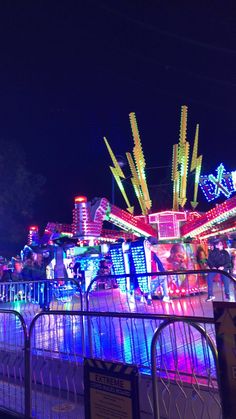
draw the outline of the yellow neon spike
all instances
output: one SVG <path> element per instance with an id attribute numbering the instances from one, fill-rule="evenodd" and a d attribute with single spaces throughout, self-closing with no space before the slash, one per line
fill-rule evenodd
<path id="1" fill-rule="evenodd" d="M 133 214 L 134 210 L 134 207 L 131 206 L 124 188 L 123 184 L 120 179 L 120 177 L 121 176 L 117 175 L 117 169 L 111 166 L 110 165 L 110 169 L 116 181 L 119 188 L 126 203 L 127 207 L 127 211 L 128 211 Z"/>
<path id="2" fill-rule="evenodd" d="M 189 144 L 187 140 L 187 106 L 182 106 L 181 109 L 180 132 L 179 137 L 179 143 L 173 146 L 172 169 L 173 193 L 173 209 L 178 210 L 179 204 L 182 208 L 186 204 L 187 198 L 186 194 L 187 190 L 187 179 L 188 175 L 189 155 Z M 201 170 L 202 162 L 202 156 L 198 156 L 198 147 L 199 125 L 197 125 L 196 128 L 193 152 L 192 157 L 190 171 L 195 170 L 194 196 L 191 204 L 192 208 L 195 208 L 198 204 L 197 200 L 198 188 Z"/>
<path id="3" fill-rule="evenodd" d="M 174 181 L 173 188 L 173 210 L 178 211 L 179 211 L 179 190 L 180 182 L 179 180 L 180 176 L 178 171 L 176 180 Z"/>
<path id="4" fill-rule="evenodd" d="M 191 205 L 194 210 L 196 208 L 198 204 L 197 200 L 198 190 L 199 181 L 200 177 L 202 162 L 202 155 L 198 157 L 198 149 L 199 129 L 199 124 L 197 124 L 196 127 L 194 143 L 192 158 L 190 170 L 191 172 L 195 170 L 194 195 L 193 200 L 192 202 L 191 200 Z"/>
<path id="5" fill-rule="evenodd" d="M 145 172 L 145 168 L 146 164 L 142 148 L 141 141 L 138 129 L 135 113 L 130 113 L 129 116 L 130 118 L 131 128 L 133 136 L 134 143 L 135 145 L 133 151 L 137 172 L 143 197 L 147 210 L 150 210 L 151 206 L 151 202 L 149 193 L 146 180 Z"/>
<path id="6" fill-rule="evenodd" d="M 186 195 L 187 185 L 188 163 L 189 153 L 189 143 L 186 141 L 183 148 L 183 146 L 181 146 L 182 150 L 181 168 L 180 171 L 180 195 L 179 202 L 182 208 L 186 203 L 187 199 Z"/>
<path id="7" fill-rule="evenodd" d="M 192 157 L 190 170 L 191 172 L 196 169 L 197 165 L 197 160 L 198 148 L 199 130 L 199 124 L 197 124 L 196 127 L 194 143 L 193 152 Z"/>
<path id="8" fill-rule="evenodd" d="M 120 190 L 125 201 L 128 206 L 127 210 L 131 213 L 133 213 L 134 209 L 134 207 L 132 207 L 129 201 L 123 185 L 120 179 L 121 178 L 125 178 L 125 176 L 113 152 L 106 138 L 104 136 L 104 140 L 111 158 L 115 167 L 110 166 L 110 169 L 113 175 Z"/>
<path id="9" fill-rule="evenodd" d="M 174 144 L 173 148 L 172 167 L 172 171 L 173 191 L 173 210 L 179 211 L 179 205 L 178 201 L 179 195 L 179 181 L 178 162 L 178 144 Z"/>
<path id="10" fill-rule="evenodd" d="M 131 180 L 134 188 L 135 193 L 140 205 L 143 214 L 144 208 L 142 192 L 140 188 L 140 184 L 138 176 L 133 159 L 130 153 L 127 152 L 126 154 L 127 158 L 130 168 L 132 176 Z"/>
<path id="11" fill-rule="evenodd" d="M 174 144 L 173 147 L 172 165 L 172 179 L 174 182 L 178 176 L 178 144 Z"/>
<path id="12" fill-rule="evenodd" d="M 180 144 L 184 143 L 186 141 L 187 125 L 187 110 L 188 110 L 187 106 L 182 106 L 181 109 L 181 117 L 180 132 L 180 136 L 179 140 Z"/>
<path id="13" fill-rule="evenodd" d="M 198 192 L 198 188 L 200 176 L 202 163 L 202 155 L 197 158 L 197 164 L 195 174 L 194 190 L 194 194 L 193 201 L 191 201 L 191 205 L 194 210 L 196 208 L 198 204 L 197 199 Z"/>
<path id="14" fill-rule="evenodd" d="M 187 130 L 187 106 L 182 106 L 181 109 L 180 133 L 179 139 L 178 150 L 178 154 L 175 149 L 175 151 L 178 155 L 178 162 L 177 166 L 178 172 L 178 189 L 177 184 L 174 186 L 175 190 L 175 196 L 174 198 L 176 207 L 176 200 L 177 188 L 178 190 L 178 202 L 183 208 L 187 200 L 186 194 L 187 186 L 188 163 L 189 155 L 189 144 L 186 140 Z"/>
<path id="15" fill-rule="evenodd" d="M 127 158 L 130 168 L 132 176 L 131 180 L 134 188 L 135 193 L 137 198 L 143 215 L 145 215 L 147 214 L 147 210 L 145 204 L 141 187 L 140 186 L 140 180 L 132 157 L 130 153 L 127 152 L 126 154 Z"/>
<path id="16" fill-rule="evenodd" d="M 138 183 L 137 179 L 133 178 L 131 178 L 131 181 L 137 198 L 141 209 L 141 211 L 143 215 L 147 215 L 147 209 L 146 209 L 142 194 L 139 183 Z"/>
<path id="17" fill-rule="evenodd" d="M 106 138 L 104 136 L 104 141 L 108 150 L 110 156 L 114 165 L 114 166 L 117 170 L 117 176 L 122 177 L 120 178 L 125 178 L 125 176 L 115 156 Z"/>

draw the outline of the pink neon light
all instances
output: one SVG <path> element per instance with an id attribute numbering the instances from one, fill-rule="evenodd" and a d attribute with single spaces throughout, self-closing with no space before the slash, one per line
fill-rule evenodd
<path id="1" fill-rule="evenodd" d="M 216 207 L 210 210 L 196 220 L 186 223 L 182 226 L 181 231 L 182 235 L 185 236 L 192 231 L 201 227 L 204 227 L 205 232 L 209 226 L 210 228 L 210 222 L 211 222 L 218 217 L 224 215 L 228 214 L 227 218 L 230 218 L 235 215 L 236 207 L 236 197 L 235 197 L 228 199 L 224 202 Z M 232 214 L 230 214 L 230 211 L 232 211 Z M 222 220 L 221 223 L 222 225 Z"/>

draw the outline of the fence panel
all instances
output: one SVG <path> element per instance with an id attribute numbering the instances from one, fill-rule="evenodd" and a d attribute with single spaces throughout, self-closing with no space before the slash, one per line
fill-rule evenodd
<path id="1" fill-rule="evenodd" d="M 91 314 L 88 318 L 88 323 L 90 327 L 89 353 L 86 355 L 104 360 L 109 360 L 113 362 L 122 362 L 137 365 L 140 371 L 150 374 L 151 363 L 150 352 L 150 347 L 151 341 L 155 328 L 159 326 L 162 320 L 157 318 L 150 319 L 144 316 L 140 318 L 127 315 L 122 315 L 117 313 L 117 317 L 109 315 Z"/>
<path id="2" fill-rule="evenodd" d="M 135 313 L 166 314 L 173 315 L 213 317 L 213 313 L 211 301 L 207 301 L 209 284 L 212 284 L 212 292 L 216 300 L 221 301 L 227 300 L 227 293 L 231 301 L 235 301 L 235 279 L 225 272 L 214 270 L 203 271 L 159 272 L 148 274 L 149 292 L 137 292 L 130 288 L 130 279 L 138 275 L 132 274 L 131 276 L 123 275 L 110 276 L 108 281 L 103 277 L 94 278 L 83 296 L 79 285 L 70 280 L 56 281 L 33 281 L 0 283 L 0 301 L 2 305 L 21 312 L 29 321 L 42 309 L 65 310 L 81 310 L 85 307 L 86 310 Z M 163 298 L 163 281 L 165 281 L 170 299 Z M 123 276 L 121 289 L 117 285 L 121 276 Z M 139 273 L 138 277 L 147 277 L 147 273 Z M 228 291 L 224 289 L 228 283 Z"/>
<path id="3" fill-rule="evenodd" d="M 161 325 L 155 332 L 152 342 L 152 382 L 154 415 L 154 419 L 160 419 L 160 417 L 166 417 L 169 419 L 199 418 L 203 419 L 215 417 L 220 419 L 222 415 L 220 398 L 218 389 L 217 374 L 217 353 L 214 338 L 208 324 L 199 324 L 183 320 L 176 321 L 172 320 L 168 320 Z"/>
<path id="4" fill-rule="evenodd" d="M 67 419 L 74 419 L 83 418 L 83 406 L 81 402 L 83 391 L 83 385 L 82 380 L 83 374 L 83 370 L 82 366 L 84 350 L 84 331 L 83 318 L 77 313 L 63 312 L 56 312 L 42 313 L 35 317 L 30 327 L 31 374 L 32 398 L 32 417 L 39 418 L 61 418 L 63 413 Z"/>
<path id="5" fill-rule="evenodd" d="M 42 310 L 47 310 L 51 309 L 56 310 L 82 310 L 83 304 L 82 292 L 80 285 L 71 280 L 59 281 L 54 281 L 52 282 L 48 280 L 40 281 L 32 281 L 11 282 L 0 282 L 0 303 L 2 308 L 8 308 L 20 312 L 23 316 L 28 325 L 29 325 L 34 316 Z"/>
<path id="6" fill-rule="evenodd" d="M 158 384 L 158 393 L 160 400 L 160 413 L 166 418 L 210 418 L 213 411 L 216 418 L 221 417 L 221 410 L 217 382 L 217 369 L 214 348 L 215 333 L 211 301 L 206 301 L 206 292 L 187 293 L 179 298 L 174 297 L 171 304 L 158 299 L 149 300 L 148 295 L 138 299 L 128 290 L 121 290 L 115 286 L 100 289 L 92 284 L 85 298 L 89 311 L 73 311 L 65 310 L 67 303 L 59 301 L 58 307 L 63 306 L 63 310 L 38 313 L 32 321 L 32 314 L 25 319 L 29 327 L 29 336 L 18 312 L 17 320 L 13 311 L 0 310 L 0 342 L 2 389 L 2 407 L 10 408 L 20 414 L 25 408 L 31 411 L 34 418 L 60 418 L 64 414 L 68 419 L 83 418 L 83 357 L 93 357 L 108 361 L 135 364 L 143 375 L 150 378 L 151 374 L 155 377 L 154 386 Z M 214 296 L 219 300 L 225 300 L 224 281 L 213 282 Z M 24 379 L 31 404 L 25 405 L 23 384 Z M 30 351 L 28 367 L 25 369 L 24 349 Z M 155 349 L 151 350 L 151 343 L 156 335 L 155 329 L 158 329 L 159 337 L 155 344 Z M 38 304 L 19 300 L 13 304 L 36 306 Z M 234 299 L 234 283 L 230 287 L 230 296 Z M 81 307 L 82 299 L 80 294 L 77 305 Z M 24 371 L 30 371 L 29 379 L 25 376 Z M 9 301 L 1 306 L 10 306 L 13 302 Z M 50 303 L 52 309 L 54 302 L 53 297 Z M 166 325 L 167 318 L 172 320 Z M 153 394 L 155 407 L 155 391 Z M 166 273 L 167 277 L 173 273 Z"/>
<path id="7" fill-rule="evenodd" d="M 33 417 L 42 418 L 46 411 L 48 416 L 57 418 L 55 410 L 68 409 L 67 418 L 75 418 L 79 411 L 82 419 L 81 400 L 83 393 L 82 377 L 84 356 L 112 362 L 119 362 L 138 365 L 139 372 L 150 378 L 152 368 L 153 356 L 151 345 L 155 329 L 161 330 L 160 339 L 155 346 L 155 378 L 157 373 L 160 384 L 158 388 L 163 417 L 175 419 L 193 417 L 206 419 L 212 408 L 216 418 L 221 416 L 220 401 L 218 391 L 216 358 L 211 354 L 214 347 L 214 335 L 212 331 L 212 320 L 196 317 L 195 328 L 180 317 L 171 320 L 175 323 L 163 326 L 168 320 L 166 315 L 149 315 L 137 313 L 71 312 L 49 312 L 38 315 L 31 327 L 32 379 L 33 385 L 32 389 Z M 140 388 L 142 399 L 148 399 L 148 395 Z M 200 331 L 199 321 L 203 324 Z M 190 322 L 194 322 L 193 316 Z M 83 332 L 85 337 L 83 341 Z"/>
<path id="8" fill-rule="evenodd" d="M 222 279 L 220 280 L 219 270 L 205 270 L 203 271 L 167 272 L 163 273 L 157 272 L 149 275 L 150 292 L 138 294 L 133 290 L 129 288 L 130 276 L 121 275 L 111 276 L 107 282 L 103 277 L 102 283 L 99 277 L 93 279 L 86 292 L 85 297 L 85 306 L 87 310 L 106 312 L 116 312 L 137 313 L 156 314 L 181 315 L 185 317 L 191 316 L 208 317 L 213 317 L 213 310 L 211 301 L 207 301 L 208 297 L 208 287 L 209 279 L 213 281 L 214 296 L 217 301 L 229 301 L 225 292 L 225 283 L 228 284 L 228 295 L 231 301 L 235 301 L 235 279 L 225 272 L 220 272 Z M 170 299 L 168 302 L 163 296 L 163 282 L 165 279 Z M 123 284 L 122 288 L 117 287 L 116 282 L 122 277 Z M 147 276 L 147 273 L 138 274 L 138 277 Z M 154 286 L 157 282 L 161 282 L 159 286 Z M 180 283 L 184 283 L 183 288 Z M 133 273 L 131 277 L 135 276 Z"/>
<path id="9" fill-rule="evenodd" d="M 1 310 L 0 315 L 0 407 L 9 411 L 15 412 L 22 416 L 25 412 L 25 356 L 26 326 L 24 320 L 19 313 L 13 311 Z"/>

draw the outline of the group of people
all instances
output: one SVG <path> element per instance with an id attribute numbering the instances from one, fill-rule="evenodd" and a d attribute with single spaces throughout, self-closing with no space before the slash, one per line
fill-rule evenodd
<path id="1" fill-rule="evenodd" d="M 9 260 L 7 260 L 1 257 L 0 260 L 0 281 L 3 282 L 15 281 L 19 281 L 23 280 L 22 270 L 23 268 L 23 264 L 21 259 L 18 255 L 13 257 Z"/>
<path id="2" fill-rule="evenodd" d="M 212 242 L 206 262 L 207 267 L 211 269 L 216 269 L 220 271 L 224 271 L 232 274 L 232 261 L 230 255 L 227 250 L 225 250 L 222 240 L 219 239 Z M 213 291 L 213 281 L 216 273 L 210 271 L 207 276 L 208 290 L 208 297 L 206 301 L 211 301 L 215 299 Z M 224 291 L 226 300 L 230 300 L 230 292 L 229 281 L 230 281 L 229 277 L 220 272 L 220 277 L 224 285 Z"/>
<path id="3" fill-rule="evenodd" d="M 46 268 L 53 258 L 53 251 L 49 249 L 43 250 L 45 249 L 33 249 L 28 246 L 25 246 L 21 256 L 18 255 L 14 257 L 9 261 L 4 260 L 1 265 L 0 274 L 0 281 L 3 282 L 38 281 L 45 281 L 47 278 L 46 272 Z M 32 296 L 35 301 L 37 301 L 42 309 L 47 310 L 49 309 L 50 301 L 50 284 L 45 283 L 42 288 L 38 282 L 33 288 Z M 25 292 L 25 287 L 23 284 L 23 292 Z"/>
<path id="4" fill-rule="evenodd" d="M 114 288 L 118 288 L 118 284 L 115 278 L 112 277 L 113 274 L 112 269 L 113 264 L 109 256 L 105 256 L 103 260 L 102 258 L 99 263 L 99 266 L 97 272 L 97 277 L 96 277 L 100 284 L 107 284 L 108 287 Z"/>
<path id="5" fill-rule="evenodd" d="M 225 299 L 230 300 L 230 278 L 220 271 L 236 274 L 236 259 L 231 257 L 227 250 L 224 247 L 223 241 L 220 239 L 216 239 L 210 243 L 209 251 L 207 256 L 203 248 L 199 246 L 196 257 L 197 266 L 194 268 L 203 270 L 208 269 L 216 269 L 220 272 L 209 272 L 204 275 L 207 281 L 208 289 L 208 296 L 206 300 L 207 302 L 215 299 L 213 291 L 213 283 L 216 275 L 218 274 L 224 286 Z M 182 243 L 177 243 L 172 246 L 165 268 L 162 263 L 157 254 L 158 252 L 157 239 L 151 238 L 147 242 L 147 247 L 150 249 L 152 257 L 152 263 L 156 264 L 152 271 L 161 272 L 171 270 L 175 271 L 187 270 L 189 269 L 186 263 L 185 252 Z M 161 287 L 163 294 L 163 302 L 171 302 L 169 295 L 167 276 L 165 275 L 161 275 L 154 279 L 156 287 Z"/>
<path id="6" fill-rule="evenodd" d="M 20 256 L 13 257 L 10 262 L 5 261 L 0 257 L 0 282 L 19 281 L 45 281 L 47 278 L 46 270 L 54 256 L 53 252 L 50 248 L 44 249 L 33 249 L 29 246 L 25 246 L 24 250 Z M 197 269 L 205 270 L 210 269 L 217 269 L 219 272 L 206 272 L 203 277 L 207 280 L 208 290 L 208 296 L 206 301 L 211 301 L 215 299 L 213 288 L 214 277 L 218 274 L 223 283 L 224 287 L 225 298 L 230 301 L 230 294 L 229 277 L 225 275 L 222 271 L 236 275 L 236 257 L 232 259 L 228 251 L 224 249 L 223 240 L 219 239 L 211 242 L 208 254 L 207 256 L 203 248 L 199 245 L 196 256 Z M 166 262 L 165 267 L 158 256 L 158 242 L 156 238 L 151 237 L 146 241 L 146 245 L 150 251 L 152 268 L 152 272 L 179 271 L 185 271 L 190 269 L 186 264 L 185 249 L 181 243 L 173 244 Z M 112 273 L 112 263 L 109 257 L 106 257 L 100 261 L 97 276 L 100 281 L 107 282 Z M 43 309 L 49 309 L 50 299 L 51 299 L 50 284 L 44 284 L 44 288 L 43 293 L 39 291 L 39 287 L 35 287 L 35 298 Z M 152 278 L 152 282 L 155 283 L 155 287 L 160 287 L 162 290 L 164 302 L 171 302 L 167 277 L 166 275 L 160 275 Z M 80 262 L 70 263 L 71 277 L 76 278 L 83 284 L 85 279 L 85 272 L 82 270 Z M 142 294 L 136 277 L 134 275 L 134 291 L 136 295 Z M 117 281 L 110 286 L 117 287 Z M 110 281 L 115 281 L 111 278 Z"/>
<path id="7" fill-rule="evenodd" d="M 48 249 L 46 251 L 42 250 L 40 251 L 31 249 L 29 246 L 25 246 L 24 250 L 21 256 L 19 255 L 15 256 L 8 260 L 1 258 L 0 265 L 0 282 L 18 281 L 37 280 L 42 280 L 46 279 L 46 267 L 51 261 L 53 257 L 53 252 Z"/>

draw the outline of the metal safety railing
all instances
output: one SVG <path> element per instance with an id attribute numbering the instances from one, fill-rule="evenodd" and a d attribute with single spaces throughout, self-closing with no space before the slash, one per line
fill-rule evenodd
<path id="1" fill-rule="evenodd" d="M 27 326 L 24 319 L 20 313 L 14 310 L 2 309 L 0 311 L 0 375 L 1 379 L 0 383 L 0 406 L 6 410 L 22 415 L 27 411 L 27 396 L 28 398 L 27 384 L 24 378 L 25 376 L 25 371 L 29 371 L 29 353 L 27 353 L 28 337 L 28 333 Z"/>
<path id="2" fill-rule="evenodd" d="M 31 281 L 33 280 L 18 281 L 0 282 L 0 307 L 12 309 L 15 309 L 23 314 L 25 319 L 31 320 L 34 315 L 41 309 L 46 310 L 50 308 L 55 309 L 60 309 L 65 307 L 67 309 L 81 310 L 83 307 L 83 299 L 82 290 L 80 284 L 76 279 L 53 281 L 47 279 L 43 280 Z"/>
<path id="3" fill-rule="evenodd" d="M 192 417 L 196 418 L 209 417 L 221 417 L 222 413 L 221 408 L 220 398 L 217 387 L 218 369 L 218 356 L 214 340 L 207 332 L 206 327 L 190 319 L 176 318 L 165 320 L 156 330 L 153 336 L 151 346 L 151 371 L 152 381 L 153 411 L 154 419 L 159 419 L 162 417 L 177 419 Z M 171 334 L 173 352 L 168 357 L 163 346 L 163 335 Z M 180 350 L 179 340 L 183 340 L 179 333 L 179 323 L 182 326 L 185 339 L 185 349 L 189 357 L 184 357 L 184 366 L 183 363 L 183 355 Z M 186 385 L 186 371 L 189 367 L 191 375 L 190 385 Z M 201 385 L 207 384 L 208 392 L 201 391 Z M 171 390 L 175 384 L 175 395 L 171 395 Z M 196 350 L 202 354 L 202 358 L 197 356 Z M 198 342 L 196 346 L 196 339 Z"/>
<path id="4" fill-rule="evenodd" d="M 170 401 L 168 405 L 173 406 L 172 398 L 179 410 L 181 418 L 186 418 L 184 407 L 175 401 L 185 394 L 185 399 L 190 400 L 187 396 L 191 391 L 194 405 L 197 399 L 204 400 L 203 409 L 220 410 L 217 381 L 217 368 L 214 338 L 212 331 L 213 320 L 211 318 L 197 317 L 185 318 L 160 314 L 104 312 L 84 311 L 69 311 L 61 310 L 37 313 L 28 327 L 20 314 L 9 310 L 0 310 L 0 324 L 2 331 L 7 326 L 11 331 L 11 338 L 2 346 L 4 335 L 0 338 L 2 364 L 5 363 L 5 370 L 1 368 L 1 381 L 8 389 L 8 394 L 3 392 L 1 397 L 3 407 L 29 417 L 42 418 L 46 417 L 59 418 L 62 409 L 68 408 L 67 419 L 83 417 L 80 401 L 83 396 L 83 357 L 137 365 L 142 376 L 140 391 L 142 395 L 140 399 L 140 410 L 152 416 L 156 411 L 156 391 L 158 391 L 159 404 L 166 414 L 171 410 L 167 405 L 166 396 L 167 392 Z M 146 381 L 150 379 L 152 375 L 153 389 L 153 401 Z M 215 396 L 206 402 L 203 396 L 204 392 Z M 13 396 L 15 403 L 7 403 Z M 18 341 L 20 329 L 22 338 Z M 9 354 L 9 358 L 3 356 Z"/>
<path id="5" fill-rule="evenodd" d="M 93 278 L 86 290 L 82 291 L 80 282 L 75 279 L 56 281 L 47 280 L 41 281 L 0 282 L 0 306 L 19 310 L 26 317 L 32 318 L 40 309 L 64 309 L 79 310 L 83 309 L 101 311 L 134 312 L 179 315 L 213 316 L 212 305 L 206 302 L 208 289 L 209 275 L 214 290 L 216 299 L 220 301 L 225 300 L 225 283 L 228 282 L 228 289 L 231 301 L 235 301 L 235 278 L 226 272 L 217 270 L 189 270 L 187 271 L 174 271 L 118 275 L 100 276 Z M 147 281 L 148 290 L 142 291 L 137 294 L 132 284 L 143 278 Z M 163 294 L 164 284 L 168 292 L 168 298 Z"/>
<path id="6" fill-rule="evenodd" d="M 184 276 L 189 276 L 189 291 L 180 296 L 172 295 L 172 303 L 164 302 L 160 293 L 150 299 L 144 293 L 136 298 L 132 289 L 122 289 L 109 283 L 108 287 L 99 289 L 96 285 L 97 277 L 92 281 L 86 293 L 82 295 L 81 288 L 74 288 L 71 303 L 58 300 L 58 293 L 54 293 L 50 302 L 50 308 L 64 307 L 63 309 L 37 313 L 34 309 L 29 316 L 25 316 L 26 310 L 17 311 L 24 307 L 39 307 L 39 304 L 32 303 L 31 297 L 37 293 L 36 289 L 43 289 L 42 285 L 48 286 L 48 281 L 41 281 L 17 283 L 0 283 L 6 295 L 18 295 L 17 290 L 24 285 L 26 290 L 32 287 L 26 299 L 2 301 L 0 312 L 0 393 L 1 407 L 29 417 L 42 418 L 46 417 L 59 418 L 62 411 L 68 408 L 67 419 L 83 417 L 83 409 L 80 402 L 83 397 L 83 363 L 84 357 L 96 358 L 114 362 L 137 365 L 142 376 L 140 391 L 142 395 L 140 399 L 140 410 L 148 415 L 161 415 L 170 419 L 194 417 L 198 418 L 211 417 L 213 411 L 216 417 L 221 417 L 221 406 L 218 388 L 218 379 L 215 343 L 215 333 L 212 304 L 206 301 L 207 288 L 190 289 L 190 275 L 206 275 L 206 271 L 186 271 Z M 221 301 L 225 299 L 224 282 L 214 282 L 214 291 L 216 298 Z M 183 272 L 148 273 L 150 277 L 164 275 L 168 282 L 171 275 L 183 275 Z M 222 272 L 230 280 L 230 295 L 235 302 L 235 281 L 229 274 Z M 55 288 L 59 284 L 53 283 L 49 285 Z M 18 310 L 10 310 L 14 304 Z M 49 293 L 42 294 L 47 300 Z M 217 270 L 207 271 L 218 274 Z M 137 276 L 147 276 L 146 272 Z M 86 311 L 81 310 L 84 304 Z M 59 285 L 64 287 L 65 281 Z M 77 306 L 77 310 L 69 309 Z"/>
<path id="7" fill-rule="evenodd" d="M 219 301 L 226 301 L 225 288 L 225 282 L 228 286 L 229 296 L 231 301 L 235 301 L 236 280 L 228 272 L 220 271 L 215 269 L 209 270 L 172 271 L 134 274 L 116 275 L 110 275 L 108 279 L 105 277 L 95 277 L 89 285 L 84 295 L 84 306 L 86 310 L 107 311 L 130 312 L 150 313 L 176 315 L 189 316 L 187 315 L 213 317 L 213 311 L 211 301 L 206 301 L 208 296 L 208 279 L 210 274 L 213 281 L 213 287 L 215 295 L 215 299 Z M 136 295 L 135 290 L 130 287 L 130 284 L 137 278 L 147 278 L 149 286 L 149 292 L 143 292 Z M 166 287 L 168 290 L 169 302 L 163 296 L 163 281 L 166 281 Z M 120 280 L 122 280 L 122 289 L 118 285 Z M 100 284 L 104 284 L 102 288 Z"/>

